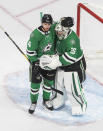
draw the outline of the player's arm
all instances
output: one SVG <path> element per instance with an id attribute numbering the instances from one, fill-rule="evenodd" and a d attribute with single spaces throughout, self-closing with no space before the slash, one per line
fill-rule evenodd
<path id="1" fill-rule="evenodd" d="M 76 62 L 81 59 L 81 58 L 83 55 L 83 53 L 80 47 L 80 44 L 79 40 L 77 41 L 74 39 L 73 39 L 69 41 L 69 45 L 68 45 L 66 50 L 65 53 L 60 56 L 59 55 L 59 59 L 63 66 L 71 65 L 72 64 Z"/>
<path id="2" fill-rule="evenodd" d="M 38 40 L 38 34 L 37 36 L 36 31 L 33 31 L 30 36 L 30 38 L 28 42 L 27 43 L 27 55 L 29 59 L 31 62 L 32 63 L 38 60 L 37 51 L 39 38 Z"/>

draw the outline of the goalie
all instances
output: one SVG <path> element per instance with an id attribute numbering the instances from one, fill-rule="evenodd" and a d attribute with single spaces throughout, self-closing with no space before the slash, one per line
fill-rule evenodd
<path id="1" fill-rule="evenodd" d="M 55 81 L 57 89 L 63 92 L 65 88 L 69 94 L 69 98 L 71 105 L 71 109 L 72 115 L 83 115 L 85 112 L 87 107 L 87 103 L 82 89 L 82 83 L 85 79 L 85 75 L 86 65 L 85 59 L 83 53 L 83 51 L 80 46 L 80 41 L 77 35 L 76 34 L 71 28 L 74 24 L 74 21 L 72 17 L 62 17 L 60 21 L 56 26 L 55 29 L 57 36 L 57 42 L 56 46 L 57 54 L 52 56 L 47 56 L 49 55 L 42 56 L 40 64 L 41 63 L 41 68 L 47 68 L 56 69 L 57 67 L 56 79 Z M 52 100 L 54 109 L 57 109 L 64 105 L 65 103 L 64 95 L 58 94 L 57 92 L 56 98 Z M 42 61 L 46 61 L 48 58 L 50 63 L 49 63 L 44 66 L 42 65 Z"/>

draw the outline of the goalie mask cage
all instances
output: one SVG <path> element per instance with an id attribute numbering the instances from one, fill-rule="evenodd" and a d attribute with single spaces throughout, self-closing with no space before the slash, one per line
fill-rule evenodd
<path id="1" fill-rule="evenodd" d="M 85 57 L 88 58 L 103 58 L 103 8 L 102 6 L 98 6 L 94 4 L 90 4 L 88 3 L 84 4 L 80 3 L 77 6 L 77 28 L 76 32 L 78 36 L 79 38 L 80 36 L 81 45 L 84 51 Z"/>

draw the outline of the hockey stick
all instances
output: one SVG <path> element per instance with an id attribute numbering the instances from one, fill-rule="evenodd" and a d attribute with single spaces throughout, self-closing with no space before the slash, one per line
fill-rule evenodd
<path id="1" fill-rule="evenodd" d="M 40 20 L 42 24 L 42 20 L 43 12 L 40 12 Z"/>
<path id="2" fill-rule="evenodd" d="M 26 59 L 31 65 L 31 63 L 30 61 L 25 54 L 15 42 L 10 36 L 4 29 L 1 25 L 0 28 L 5 34 L 12 42 L 17 48 Z M 62 95 L 63 95 L 63 92 L 59 91 L 61 90 L 54 89 L 52 86 L 51 88 L 52 90 Z"/>
<path id="3" fill-rule="evenodd" d="M 15 42 L 10 36 L 4 29 L 1 25 L 0 28 L 5 34 L 12 42 L 17 48 L 26 59 L 31 65 L 31 63 L 30 61 L 25 54 Z"/>
<path id="4" fill-rule="evenodd" d="M 52 87 L 51 88 L 52 90 L 62 95 L 63 95 L 63 92 L 59 90 Z"/>

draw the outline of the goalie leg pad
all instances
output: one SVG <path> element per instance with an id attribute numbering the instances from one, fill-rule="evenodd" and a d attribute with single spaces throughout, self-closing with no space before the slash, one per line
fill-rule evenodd
<path id="1" fill-rule="evenodd" d="M 63 92 L 63 94 L 64 94 L 64 85 L 63 81 L 64 79 L 63 75 L 64 71 L 63 71 L 59 69 L 58 69 L 56 74 L 55 81 L 55 88 Z M 55 98 L 53 100 L 53 107 L 54 109 L 58 109 L 59 108 L 65 104 L 65 96 L 57 93 Z M 59 78 L 59 76 L 60 76 L 60 77 Z"/>
<path id="2" fill-rule="evenodd" d="M 61 107 L 65 104 L 65 100 L 63 96 L 64 95 L 58 94 L 56 98 L 54 99 L 53 100 L 53 108 L 56 109 L 60 108 Z"/>
<path id="3" fill-rule="evenodd" d="M 80 83 L 79 77 L 77 72 L 65 72 L 64 75 L 64 84 L 66 88 L 66 90 L 67 90 L 69 94 L 69 98 L 71 105 L 72 111 L 72 115 L 81 115 L 85 113 L 87 107 L 87 103 Z"/>

